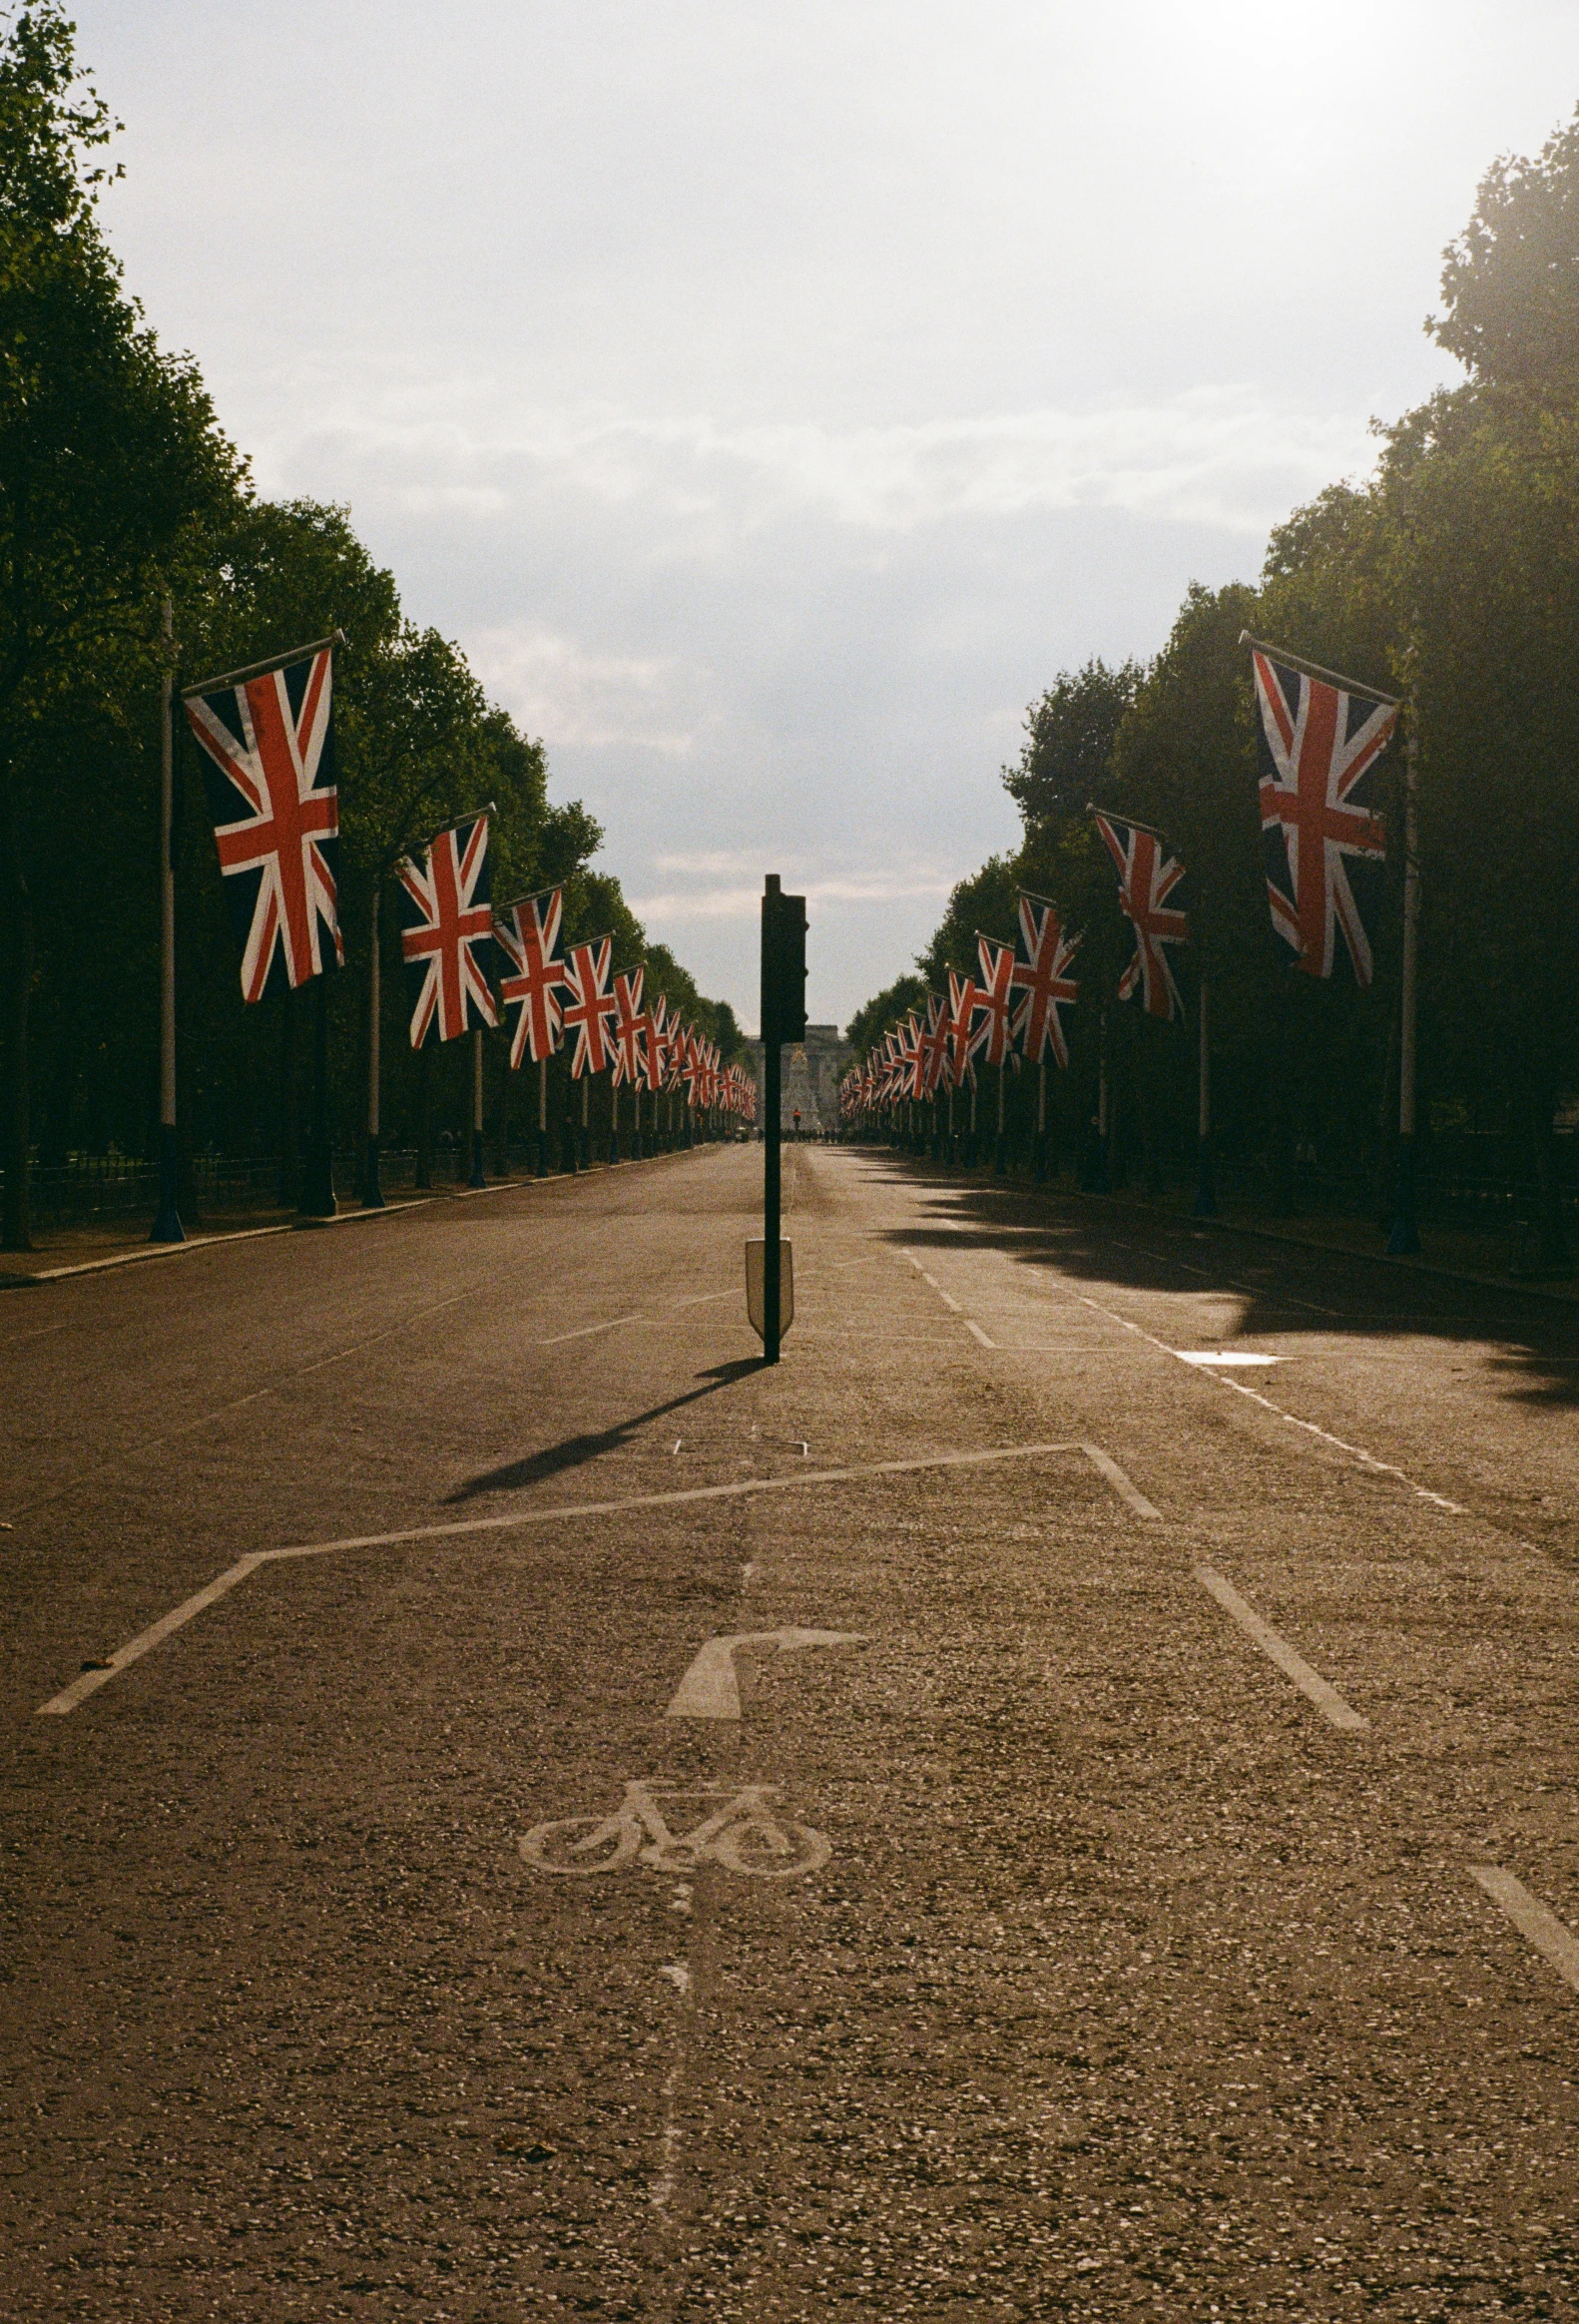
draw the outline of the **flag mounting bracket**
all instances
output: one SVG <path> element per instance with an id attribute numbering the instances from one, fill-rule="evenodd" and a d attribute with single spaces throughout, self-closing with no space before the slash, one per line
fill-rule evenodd
<path id="1" fill-rule="evenodd" d="M 343 646 L 348 642 L 343 631 L 337 628 L 327 636 L 311 643 L 182 688 L 180 694 L 183 701 L 200 695 L 223 690 L 277 671 L 309 658 L 331 646 Z"/>
<path id="2" fill-rule="evenodd" d="M 1344 692 L 1358 694 L 1370 700 L 1396 707 L 1401 705 L 1403 698 L 1324 667 L 1253 635 L 1247 629 L 1240 632 L 1239 645 L 1247 645 L 1288 667 L 1330 684 Z"/>

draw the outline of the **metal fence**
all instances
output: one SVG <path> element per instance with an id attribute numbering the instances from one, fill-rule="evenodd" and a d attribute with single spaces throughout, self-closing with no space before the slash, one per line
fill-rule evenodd
<path id="1" fill-rule="evenodd" d="M 152 1219 L 158 1203 L 159 1171 L 157 1163 L 126 1156 L 77 1155 L 58 1165 L 32 1164 L 29 1174 L 30 1207 L 35 1224 L 43 1227 Z M 281 1168 L 277 1158 L 251 1159 L 205 1154 L 191 1159 L 189 1185 L 200 1217 L 206 1213 L 231 1215 L 290 1208 L 281 1191 Z M 453 1184 L 469 1175 L 470 1150 L 459 1140 L 435 1143 L 431 1175 L 435 1185 Z M 411 1149 L 385 1152 L 380 1159 L 380 1181 L 386 1192 L 414 1186 L 418 1155 Z M 360 1181 L 361 1156 L 347 1149 L 334 1156 L 334 1183 L 339 1194 L 353 1197 Z"/>

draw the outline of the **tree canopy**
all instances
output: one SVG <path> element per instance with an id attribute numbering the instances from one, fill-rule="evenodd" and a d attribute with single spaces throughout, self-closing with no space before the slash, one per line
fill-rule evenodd
<path id="1" fill-rule="evenodd" d="M 125 286 L 97 214 L 115 124 L 77 66 L 72 26 L 52 0 L 40 0 L 0 29 L 0 1151 L 6 1247 L 26 1245 L 29 1151 L 48 1164 L 79 1150 L 145 1152 L 157 1117 L 160 690 L 167 666 L 160 607 L 172 602 L 178 683 L 188 684 L 343 630 L 334 676 L 340 819 L 340 905 L 350 964 L 366 969 L 376 896 L 399 858 L 452 818 L 491 801 L 495 897 L 563 882 L 569 937 L 613 933 L 620 966 L 659 956 L 674 999 L 732 1057 L 742 1045 L 731 1011 L 704 998 L 670 955 L 651 948 L 613 876 L 592 868 L 604 834 L 580 803 L 551 801 L 545 749 L 488 700 L 459 645 L 405 616 L 395 576 L 372 560 L 342 506 L 262 498 L 220 423 L 194 361 L 162 348 Z M 289 1139 L 299 1058 L 289 996 L 245 1009 L 198 771 L 178 735 L 179 1041 L 184 1134 L 235 1155 L 269 1154 Z M 380 925 L 388 1116 L 398 1135 L 461 1073 L 452 1059 L 417 1074 L 404 1050 L 397 933 L 386 911 Z M 352 975 L 331 978 L 337 1129 L 347 1137 L 357 1114 L 361 1020 Z"/>
<path id="2" fill-rule="evenodd" d="M 961 955 L 967 918 L 1001 933 L 1003 900 L 1016 883 L 1050 895 L 1083 937 L 1071 1072 L 1058 1100 L 1069 1125 L 1088 1117 L 1104 1013 L 1121 1148 L 1184 1165 L 1193 1139 L 1194 1042 L 1183 1028 L 1146 1022 L 1113 1004 L 1130 938 L 1118 916 L 1113 869 L 1083 820 L 1088 799 L 1159 827 L 1189 869 L 1193 974 L 1210 973 L 1217 1118 L 1228 1149 L 1277 1176 L 1299 1150 L 1362 1184 L 1384 1178 L 1396 1116 L 1403 814 L 1401 751 L 1382 763 L 1379 799 L 1388 834 L 1388 875 L 1374 988 L 1356 993 L 1293 973 L 1268 917 L 1256 793 L 1255 710 L 1246 629 L 1381 692 L 1404 695 L 1403 731 L 1416 741 L 1423 905 L 1419 1043 L 1423 1131 L 1451 1166 L 1539 1185 L 1549 1246 L 1560 1243 L 1553 1109 L 1579 1090 L 1579 716 L 1571 673 L 1579 616 L 1579 114 L 1532 159 L 1502 158 L 1482 181 L 1473 217 L 1444 257 L 1441 312 L 1427 325 L 1469 376 L 1381 430 L 1373 473 L 1330 486 L 1273 530 L 1258 584 L 1190 588 L 1170 636 L 1145 666 L 1097 661 L 1060 674 L 1029 708 L 1021 762 L 1002 776 L 1024 819 L 1023 848 L 961 882 L 919 964 L 928 980 Z M 865 1038 L 893 1014 L 882 994 L 853 1020 Z"/>

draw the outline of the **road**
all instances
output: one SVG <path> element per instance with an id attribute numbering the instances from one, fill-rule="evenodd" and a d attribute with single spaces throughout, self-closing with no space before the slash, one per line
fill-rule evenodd
<path id="1" fill-rule="evenodd" d="M 798 1313 L 777 1371 L 757 1364 L 741 1288 L 761 1158 L 741 1148 L 703 1151 L 61 1282 L 0 1299 L 4 1817 L 0 2311 L 9 2320 L 537 2324 L 538 2319 L 1376 2318 L 1579 2315 L 1575 1754 L 1579 1318 L 1559 1306 L 942 1174 L 879 1154 L 802 1147 L 786 1158 Z"/>

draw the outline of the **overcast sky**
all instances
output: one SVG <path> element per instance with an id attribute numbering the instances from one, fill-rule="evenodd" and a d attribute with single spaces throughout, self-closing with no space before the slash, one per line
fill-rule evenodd
<path id="1" fill-rule="evenodd" d="M 842 1021 L 924 944 L 953 881 L 1018 835 L 997 771 L 1017 754 L 1025 708 L 1066 665 L 1157 650 L 1188 582 L 1255 578 L 1270 525 L 1326 482 L 1370 464 L 1368 428 L 1457 374 L 1422 334 L 1440 264 L 1496 154 L 1534 151 L 1579 102 L 1577 0 L 78 0 L 80 51 L 126 128 L 106 223 L 161 338 L 193 352 L 263 490 L 341 500 L 415 617 L 460 641 L 490 691 L 547 744 L 554 794 L 582 797 L 608 828 L 606 859 L 649 928 L 756 1025 L 756 901 L 766 870 L 809 894 L 812 1018 Z"/>

